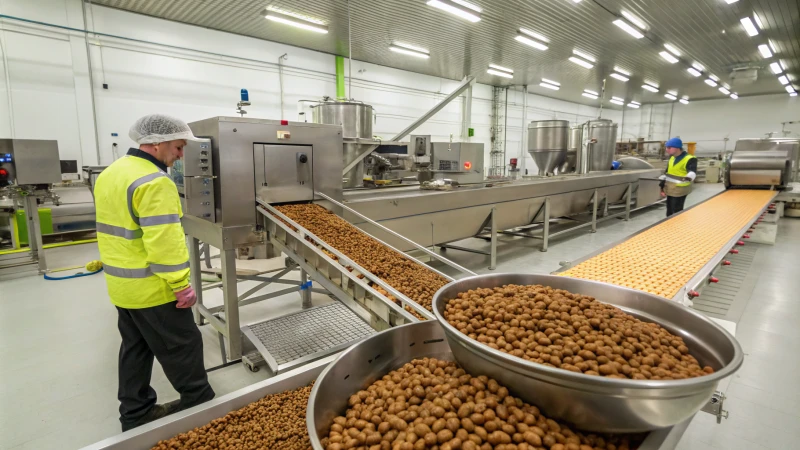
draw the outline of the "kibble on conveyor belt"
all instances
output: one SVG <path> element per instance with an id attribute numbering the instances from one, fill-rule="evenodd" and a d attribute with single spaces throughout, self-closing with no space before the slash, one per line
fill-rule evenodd
<path id="1" fill-rule="evenodd" d="M 379 277 L 395 289 L 431 312 L 433 295 L 450 281 L 419 263 L 414 262 L 398 252 L 380 243 L 350 223 L 319 205 L 313 204 L 290 204 L 275 207 L 282 213 L 349 258 L 364 269 Z M 372 286 L 398 304 L 401 303 L 377 285 Z M 424 318 L 407 307 L 406 309 L 420 319 Z"/>
<path id="2" fill-rule="evenodd" d="M 760 190 L 729 190 L 715 197 L 633 237 L 618 245 L 565 271 L 561 275 L 609 283 L 647 292 L 667 298 L 672 298 L 758 213 L 773 196 L 775 192 Z"/>

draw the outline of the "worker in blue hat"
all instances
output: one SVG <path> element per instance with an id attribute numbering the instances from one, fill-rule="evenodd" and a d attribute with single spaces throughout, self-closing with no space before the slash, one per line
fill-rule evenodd
<path id="1" fill-rule="evenodd" d="M 665 174 L 660 177 L 661 197 L 666 197 L 667 213 L 667 217 L 683 210 L 686 198 L 691 191 L 691 186 L 696 177 L 697 171 L 697 161 L 696 157 L 687 153 L 683 148 L 683 144 L 681 138 L 670 138 L 665 144 L 666 150 L 670 157 Z"/>

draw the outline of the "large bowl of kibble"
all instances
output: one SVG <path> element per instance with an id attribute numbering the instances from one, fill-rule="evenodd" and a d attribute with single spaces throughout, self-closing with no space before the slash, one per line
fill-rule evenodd
<path id="1" fill-rule="evenodd" d="M 620 450 L 660 448 L 656 436 L 639 434 L 611 434 L 580 431 L 566 422 L 555 420 L 545 414 L 534 404 L 524 401 L 496 379 L 467 371 L 454 360 L 442 327 L 435 321 L 426 321 L 392 328 L 368 338 L 344 351 L 317 379 L 309 397 L 306 420 L 310 442 L 314 450 L 366 449 L 371 450 L 541 450 Z"/>
<path id="2" fill-rule="evenodd" d="M 743 351 L 733 336 L 708 318 L 682 305 L 648 293 L 603 283 L 560 276 L 521 274 L 492 274 L 457 280 L 440 289 L 434 296 L 433 311 L 444 330 L 455 359 L 469 373 L 489 376 L 508 387 L 511 393 L 537 406 L 548 416 L 569 422 L 581 429 L 602 432 L 638 432 L 668 427 L 689 419 L 710 400 L 719 382 L 739 369 L 743 361 Z"/>

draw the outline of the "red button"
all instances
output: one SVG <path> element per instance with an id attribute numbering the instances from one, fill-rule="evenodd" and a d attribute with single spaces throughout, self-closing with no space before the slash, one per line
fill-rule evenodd
<path id="1" fill-rule="evenodd" d="M 287 120 L 281 120 L 281 125 L 284 126 L 285 126 L 289 125 L 289 121 Z"/>
<path id="2" fill-rule="evenodd" d="M 710 277 L 709 281 L 713 283 L 718 283 L 719 281 L 719 279 L 715 277 Z"/>
<path id="3" fill-rule="evenodd" d="M 688 296 L 692 298 L 699 297 L 700 294 L 696 291 L 693 290 L 688 292 Z"/>
<path id="4" fill-rule="evenodd" d="M 7 170 L 5 169 L 0 169 L 0 177 L 2 178 L 6 178 L 9 174 Z"/>
<path id="5" fill-rule="evenodd" d="M 738 254 L 739 252 L 739 250 L 737 249 L 734 249 L 730 250 L 730 253 L 734 254 Z"/>
<path id="6" fill-rule="evenodd" d="M 732 265 L 731 264 L 731 262 L 726 260 L 721 263 L 726 266 Z"/>
<path id="7" fill-rule="evenodd" d="M 470 170 L 472 166 L 471 162 L 468 161 L 464 163 L 464 169 L 466 170 Z"/>

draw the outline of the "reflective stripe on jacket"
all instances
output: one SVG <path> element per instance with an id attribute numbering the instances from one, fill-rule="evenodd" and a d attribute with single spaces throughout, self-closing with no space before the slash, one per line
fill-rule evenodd
<path id="1" fill-rule="evenodd" d="M 676 156 L 670 157 L 668 165 L 666 174 L 678 178 L 685 178 L 688 174 L 687 163 L 696 157 L 690 154 L 686 154 L 679 162 L 675 163 Z M 683 187 L 691 185 L 691 181 L 685 181 L 687 182 L 674 183 L 676 187 Z"/>
<path id="2" fill-rule="evenodd" d="M 135 156 L 124 156 L 112 164 L 99 175 L 94 188 L 96 211 L 98 245 L 104 269 L 109 295 L 112 303 L 122 308 L 137 309 L 161 305 L 175 300 L 174 292 L 186 288 L 189 284 L 189 272 L 188 251 L 180 219 L 183 215 L 176 186 L 168 176 L 151 162 Z"/>

